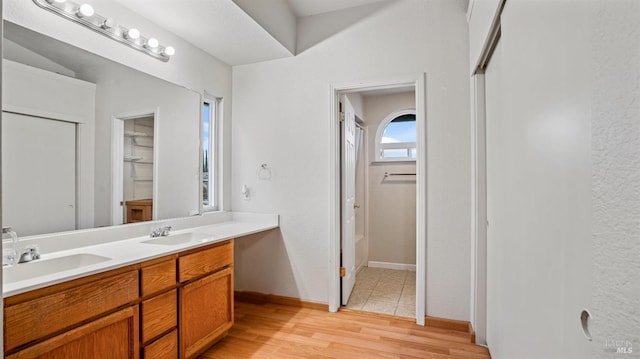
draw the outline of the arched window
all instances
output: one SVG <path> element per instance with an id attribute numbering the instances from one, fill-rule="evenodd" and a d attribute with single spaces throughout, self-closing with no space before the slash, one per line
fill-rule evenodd
<path id="1" fill-rule="evenodd" d="M 407 161 L 414 161 L 416 158 L 416 113 L 415 109 L 407 109 L 405 110 L 397 111 L 387 116 L 380 124 L 377 131 L 375 146 L 376 160 L 385 161 L 396 161 L 400 160 Z"/>

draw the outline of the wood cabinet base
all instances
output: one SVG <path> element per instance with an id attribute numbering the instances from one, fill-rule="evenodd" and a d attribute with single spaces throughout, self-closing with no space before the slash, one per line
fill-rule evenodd
<path id="1" fill-rule="evenodd" d="M 4 301 L 4 353 L 7 358 L 126 358 L 192 358 L 204 351 L 225 335 L 234 323 L 233 239 L 206 246 L 85 277 L 9 297 Z"/>
<path id="2" fill-rule="evenodd" d="M 8 356 L 7 359 L 30 358 L 116 358 L 139 358 L 138 335 L 138 306 L 132 306 L 54 337 Z"/>

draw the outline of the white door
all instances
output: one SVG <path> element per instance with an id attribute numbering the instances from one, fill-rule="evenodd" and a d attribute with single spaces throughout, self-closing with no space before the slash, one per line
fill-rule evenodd
<path id="1" fill-rule="evenodd" d="M 355 245 L 355 213 L 354 209 L 355 201 L 355 172 L 356 168 L 355 123 L 355 113 L 352 105 L 346 96 L 343 96 L 344 116 L 342 123 L 341 179 L 341 215 L 342 219 L 341 240 L 342 266 L 345 270 L 345 274 L 342 278 L 342 304 L 346 305 L 355 284 L 356 276 Z"/>
<path id="2" fill-rule="evenodd" d="M 21 236 L 70 230 L 76 230 L 76 124 L 10 113 L 2 113 L 2 224 L 11 227 Z"/>

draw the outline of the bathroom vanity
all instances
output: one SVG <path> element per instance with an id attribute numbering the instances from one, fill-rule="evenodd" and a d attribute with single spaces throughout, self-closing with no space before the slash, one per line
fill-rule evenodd
<path id="1" fill-rule="evenodd" d="M 5 271 L 4 332 L 4 353 L 7 358 L 64 358 L 68 357 L 143 358 L 193 358 L 224 337 L 234 322 L 233 300 L 234 240 L 242 240 L 242 236 L 278 227 L 277 216 L 239 219 L 229 221 L 177 231 L 169 235 L 155 238 L 139 237 L 42 254 L 41 260 L 9 268 Z"/>

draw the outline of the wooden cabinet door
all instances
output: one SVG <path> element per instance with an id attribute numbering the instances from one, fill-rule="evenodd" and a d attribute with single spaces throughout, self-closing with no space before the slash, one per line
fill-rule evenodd
<path id="1" fill-rule="evenodd" d="M 4 312 L 4 322 L 5 328 L 4 337 L 5 353 L 31 342 L 52 336 L 56 333 L 84 322 L 132 302 L 138 299 L 139 285 L 137 270 L 131 270 L 124 273 L 114 275 L 68 288 L 48 287 L 23 294 L 28 300 L 6 306 Z M 13 300 L 23 295 L 16 295 Z"/>
<path id="2" fill-rule="evenodd" d="M 67 358 L 92 358 L 96 359 L 103 358 L 131 358 L 135 359 L 139 358 L 138 330 L 138 306 L 132 306 L 59 335 L 8 356 L 7 359 L 30 358 L 62 359 Z"/>
<path id="3" fill-rule="evenodd" d="M 180 290 L 180 354 L 180 358 L 192 358 L 206 349 L 226 334 L 233 324 L 234 320 L 233 301 L 233 266 L 225 269 L 185 285 Z"/>

